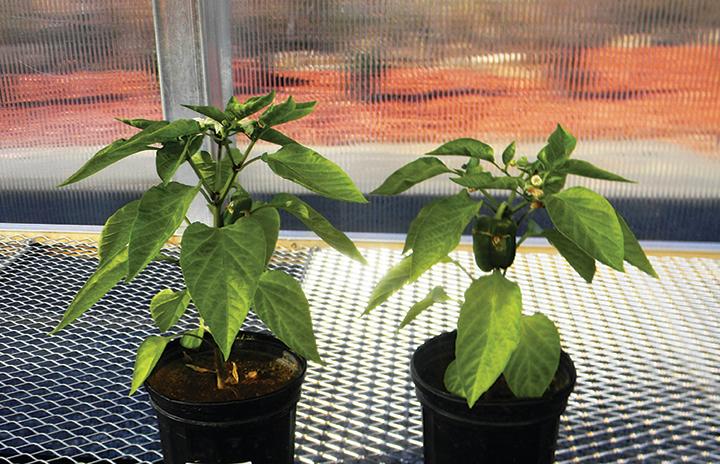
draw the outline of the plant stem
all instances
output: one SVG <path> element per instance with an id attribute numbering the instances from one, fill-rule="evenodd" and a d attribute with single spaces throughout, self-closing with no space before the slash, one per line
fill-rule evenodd
<path id="1" fill-rule="evenodd" d="M 502 219 L 505 212 L 509 204 L 505 201 L 503 201 L 498 208 L 495 214 L 495 219 Z"/>
<path id="2" fill-rule="evenodd" d="M 472 274 L 463 266 L 457 261 L 449 257 L 448 256 L 448 260 L 464 272 L 472 281 L 476 280 Z"/>
<path id="3" fill-rule="evenodd" d="M 499 207 L 498 200 L 493 196 L 486 190 L 484 189 L 478 189 L 485 197 L 488 203 L 488 205 L 493 211 L 497 211 Z"/>
<path id="4" fill-rule="evenodd" d="M 220 193 L 219 199 L 219 203 L 221 206 L 224 202 L 226 197 L 230 190 L 230 186 L 232 186 L 238 174 L 243 168 L 246 164 L 245 161 L 248 157 L 252 149 L 257 141 L 257 138 L 253 138 L 243 154 L 241 159 L 239 163 L 239 167 L 235 169 L 233 173 L 228 180 Z"/>

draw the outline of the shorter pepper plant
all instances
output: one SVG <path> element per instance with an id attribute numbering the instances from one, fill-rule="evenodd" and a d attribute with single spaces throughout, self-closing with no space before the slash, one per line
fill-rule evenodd
<path id="1" fill-rule="evenodd" d="M 280 228 L 279 209 L 293 215 L 338 251 L 360 262 L 365 260 L 350 239 L 312 207 L 293 194 L 279 193 L 268 202 L 254 200 L 238 181 L 238 174 L 251 164 L 262 161 L 276 174 L 328 198 L 365 204 L 366 199 L 342 169 L 310 148 L 304 147 L 275 128 L 280 125 L 306 116 L 314 110 L 315 102 L 296 103 L 292 97 L 276 105 L 273 93 L 253 97 L 242 103 L 233 96 L 224 109 L 207 106 L 186 106 L 205 117 L 171 121 L 121 120 L 141 130 L 130 138 L 117 140 L 102 149 L 61 185 L 77 182 L 131 155 L 148 150 L 155 151 L 156 169 L 160 182 L 144 193 L 141 198 L 124 205 L 108 219 L 100 236 L 98 268 L 76 295 L 53 333 L 60 331 L 79 317 L 120 281 L 130 282 L 153 260 L 173 261 L 180 265 L 184 280 L 182 288 L 162 290 L 150 300 L 150 315 L 161 333 L 167 333 L 180 319 L 192 301 L 200 314 L 196 328 L 180 333 L 149 336 L 138 348 L 130 394 L 134 392 L 149 376 L 170 341 L 177 338 L 186 349 L 198 349 L 203 342 L 214 347 L 217 385 L 219 389 L 238 383 L 236 367 L 229 358 L 234 341 L 251 308 L 271 331 L 294 351 L 310 360 L 320 361 L 313 331 L 308 302 L 299 283 L 284 271 L 266 269 L 275 248 Z M 213 226 L 188 220 L 187 212 L 193 199 L 201 194 L 213 215 Z M 184 221 L 188 224 L 182 235 L 180 258 L 176 260 L 162 252 L 163 247 Z M 196 185 L 186 185 L 172 180 L 175 173 L 184 164 L 189 165 L 197 176 Z M 281 146 L 273 152 L 254 156 L 252 150 L 259 140 Z M 204 150 L 205 143 L 214 148 L 214 154 Z M 236 138 L 245 143 L 243 149 L 236 147 Z"/>
<path id="2" fill-rule="evenodd" d="M 417 279 L 437 263 L 455 263 L 472 279 L 460 307 L 454 360 L 446 370 L 443 381 L 448 391 L 465 398 L 470 408 L 502 375 L 512 392 L 517 398 L 540 397 L 548 390 L 558 368 L 561 350 L 559 334 L 554 324 L 543 314 L 524 315 L 520 287 L 506 276 L 506 271 L 513 263 L 517 246 L 529 237 L 544 237 L 589 284 L 593 279 L 597 261 L 619 271 L 624 271 L 624 262 L 628 262 L 653 277 L 657 275 L 626 222 L 604 197 L 584 187 L 564 188 L 567 176 L 572 175 L 611 181 L 630 182 L 625 178 L 601 169 L 585 161 L 571 158 L 577 140 L 559 124 L 533 162 L 515 157 L 516 146 L 514 142 L 508 146 L 497 161 L 492 147 L 475 139 L 463 138 L 449 142 L 394 172 L 372 193 L 380 195 L 396 195 L 423 181 L 441 174 L 452 174 L 450 180 L 462 188 L 457 194 L 432 201 L 423 207 L 410 225 L 403 252 L 406 256 L 386 273 L 372 293 L 365 314 L 386 301 L 394 292 Z M 463 231 L 472 223 L 473 251 L 478 269 L 490 273 L 477 278 L 449 255 L 458 246 Z M 412 306 L 401 323 L 402 328 L 435 303 L 446 301 L 451 297 L 438 285 L 423 299 Z M 459 156 L 468 158 L 461 169 L 450 168 L 438 157 Z M 553 226 L 544 230 L 531 218 L 540 211 L 546 211 Z M 501 200 L 490 191 L 504 191 L 508 194 Z M 497 175 L 483 167 L 483 162 L 495 168 Z M 518 240 L 516 235 L 522 225 L 526 231 Z"/>

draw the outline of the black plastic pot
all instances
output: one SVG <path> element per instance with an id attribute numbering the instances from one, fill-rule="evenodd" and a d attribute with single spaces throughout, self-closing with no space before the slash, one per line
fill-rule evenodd
<path id="1" fill-rule="evenodd" d="M 234 349 L 253 350 L 271 354 L 297 364 L 298 372 L 294 379 L 275 392 L 255 398 L 221 403 L 197 403 L 174 400 L 160 394 L 146 382 L 146 387 L 150 395 L 151 403 L 157 414 L 165 463 L 174 464 L 197 463 L 236 463 L 271 464 L 292 463 L 294 454 L 295 411 L 306 370 L 306 361 L 293 353 L 280 341 L 268 335 L 242 332 L 243 338 L 237 340 Z M 159 363 L 166 362 L 182 354 L 179 343 L 172 341 Z"/>
<path id="2" fill-rule="evenodd" d="M 576 378 L 575 368 L 569 356 L 562 351 L 556 379 L 560 380 L 560 388 L 556 392 L 537 399 L 488 400 L 481 398 L 472 409 L 468 408 L 466 400 L 450 393 L 443 387 L 443 377 L 447 366 L 454 358 L 456 332 L 449 332 L 430 339 L 416 350 L 411 361 L 411 373 L 423 411 L 424 451 L 426 464 L 488 463 L 517 464 L 553 463 L 554 459 L 560 416 L 566 408 L 568 398 L 574 387 Z"/>

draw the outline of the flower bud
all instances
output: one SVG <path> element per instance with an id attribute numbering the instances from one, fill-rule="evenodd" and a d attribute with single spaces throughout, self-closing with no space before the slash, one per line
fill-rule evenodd
<path id="1" fill-rule="evenodd" d="M 542 177 L 536 174 L 532 176 L 530 180 L 531 184 L 535 187 L 541 187 L 543 183 L 543 181 Z"/>

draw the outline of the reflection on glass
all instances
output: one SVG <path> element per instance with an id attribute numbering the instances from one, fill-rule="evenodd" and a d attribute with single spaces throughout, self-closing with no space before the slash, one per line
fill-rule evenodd
<path id="1" fill-rule="evenodd" d="M 715 176 L 720 165 L 720 4 L 711 0 L 628 0 L 609 2 L 559 0 L 457 1 L 401 0 L 358 2 L 335 0 L 233 0 L 235 93 L 248 96 L 276 88 L 299 99 L 320 101 L 315 114 L 290 128 L 314 144 L 335 147 L 336 159 L 356 175 L 367 192 L 391 171 L 424 150 L 451 138 L 472 136 L 501 146 L 516 138 L 521 149 L 532 156 L 558 121 L 570 129 L 582 142 L 577 155 L 640 181 L 638 186 L 604 185 L 606 195 L 720 197 Z M 447 183 L 427 183 L 413 193 L 439 193 Z M 254 179 L 256 189 L 274 189 L 259 172 Z"/>

